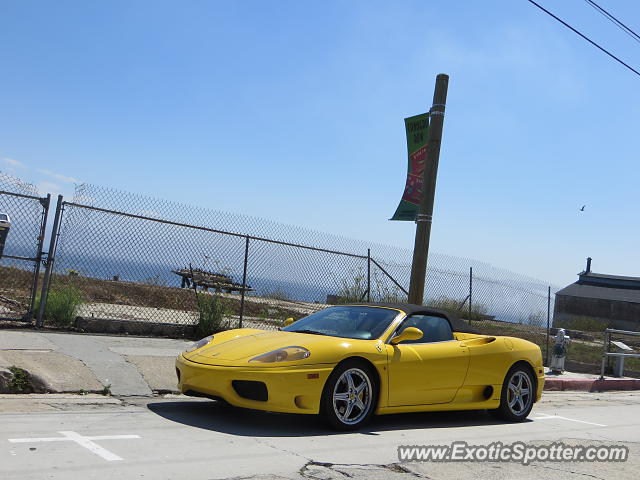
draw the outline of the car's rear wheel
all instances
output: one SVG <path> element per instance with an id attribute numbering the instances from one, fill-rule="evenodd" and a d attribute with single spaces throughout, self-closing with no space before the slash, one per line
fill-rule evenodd
<path id="1" fill-rule="evenodd" d="M 342 363 L 333 371 L 324 387 L 321 402 L 321 414 L 326 422 L 332 427 L 339 430 L 353 430 L 365 424 L 371 417 L 377 404 L 378 396 L 377 378 L 368 364 L 355 360 Z"/>
<path id="2" fill-rule="evenodd" d="M 536 386 L 531 371 L 526 366 L 519 364 L 515 364 L 508 372 L 506 376 L 502 387 L 500 405 L 497 409 L 490 411 L 495 416 L 513 422 L 519 422 L 524 421 L 529 414 L 532 408 L 536 394 Z"/>

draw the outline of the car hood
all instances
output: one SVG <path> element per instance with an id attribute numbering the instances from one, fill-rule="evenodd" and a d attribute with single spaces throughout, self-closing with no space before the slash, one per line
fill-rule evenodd
<path id="1" fill-rule="evenodd" d="M 376 340 L 357 340 L 337 337 L 281 331 L 237 330 L 214 335 L 213 341 L 198 350 L 183 355 L 189 360 L 199 363 L 214 365 L 234 363 L 243 364 L 257 356 L 281 348 L 292 346 L 299 346 L 308 349 L 311 353 L 309 357 L 304 360 L 269 364 L 251 363 L 257 367 L 262 366 L 272 366 L 290 364 L 334 363 L 340 359 L 344 353 L 360 350 L 370 351 L 375 350 Z"/>

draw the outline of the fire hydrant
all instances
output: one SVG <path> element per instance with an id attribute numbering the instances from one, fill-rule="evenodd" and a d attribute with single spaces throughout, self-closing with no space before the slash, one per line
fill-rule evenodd
<path id="1" fill-rule="evenodd" d="M 570 343 L 570 337 L 566 335 L 564 329 L 560 328 L 556 334 L 555 343 L 552 356 L 550 368 L 552 372 L 560 374 L 564 371 L 564 367 L 566 356 L 568 344 Z"/>

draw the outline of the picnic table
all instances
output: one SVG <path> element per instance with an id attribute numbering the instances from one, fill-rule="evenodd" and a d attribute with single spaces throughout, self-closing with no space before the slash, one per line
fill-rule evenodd
<path id="1" fill-rule="evenodd" d="M 243 292 L 254 291 L 249 285 L 243 285 L 233 281 L 231 277 L 222 273 L 205 271 L 201 269 L 192 269 L 185 268 L 178 270 L 172 270 L 172 273 L 176 274 L 181 277 L 181 288 L 191 288 L 192 284 L 207 291 L 211 288 L 218 292 L 224 292 L 228 293 L 245 291 Z"/>

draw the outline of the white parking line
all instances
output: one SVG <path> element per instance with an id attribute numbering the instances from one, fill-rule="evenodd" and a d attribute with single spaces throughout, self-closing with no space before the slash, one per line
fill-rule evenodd
<path id="1" fill-rule="evenodd" d="M 568 418 L 563 416 L 542 414 L 542 413 L 538 416 L 531 419 L 536 420 L 540 420 L 557 419 L 569 421 L 586 424 L 603 427 L 606 427 L 607 425 L 591 422 L 580 420 Z"/>
<path id="2" fill-rule="evenodd" d="M 50 442 L 68 441 L 72 441 L 85 448 L 97 455 L 108 461 L 118 461 L 123 460 L 122 458 L 95 443 L 94 440 L 107 440 L 130 439 L 138 439 L 142 437 L 135 435 L 90 436 L 84 436 L 72 431 L 58 431 L 63 437 L 22 438 L 16 439 L 8 439 L 9 442 L 14 443 Z"/>

